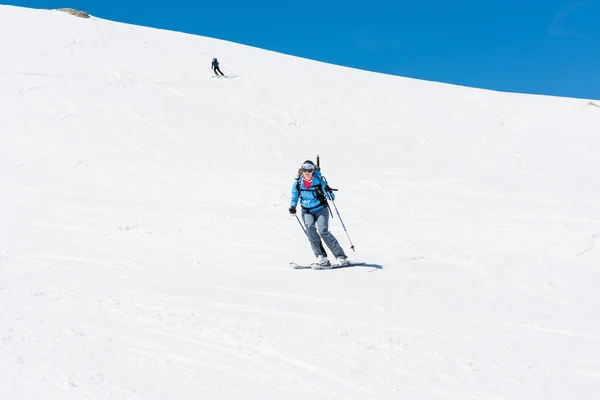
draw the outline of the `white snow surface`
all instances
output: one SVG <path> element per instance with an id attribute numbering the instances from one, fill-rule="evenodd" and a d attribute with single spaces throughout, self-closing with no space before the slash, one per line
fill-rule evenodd
<path id="1" fill-rule="evenodd" d="M 0 6 L 0 399 L 592 399 L 600 392 L 600 109 L 587 100 L 503 93 L 422 81 L 340 67 L 209 38 L 95 19 L 81 19 L 59 11 Z M 329 226 L 352 259 L 364 261 L 365 266 L 323 271 L 289 269 L 288 262 L 309 263 L 315 259 L 297 221 L 288 212 L 292 185 L 299 164 L 318 155 L 329 183 L 338 189 L 336 204 L 356 250 L 354 254 L 336 212 Z M 228 78 L 212 79 L 211 58 L 217 56 Z"/>

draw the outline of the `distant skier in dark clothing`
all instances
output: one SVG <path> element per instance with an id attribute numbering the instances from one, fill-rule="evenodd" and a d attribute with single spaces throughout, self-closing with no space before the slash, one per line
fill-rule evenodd
<path id="1" fill-rule="evenodd" d="M 220 69 L 219 67 L 219 63 L 217 59 L 218 58 L 213 58 L 212 61 L 212 69 L 214 72 L 216 76 L 224 76 L 224 75 Z"/>

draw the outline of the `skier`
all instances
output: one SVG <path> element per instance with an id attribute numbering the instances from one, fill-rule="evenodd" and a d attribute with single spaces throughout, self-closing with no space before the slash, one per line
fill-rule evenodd
<path id="1" fill-rule="evenodd" d="M 217 59 L 218 58 L 213 58 L 212 61 L 211 67 L 216 76 L 224 76 L 224 75 L 220 69 L 219 67 L 219 63 Z"/>
<path id="2" fill-rule="evenodd" d="M 329 212 L 327 199 L 331 200 L 335 199 L 334 193 L 311 160 L 306 160 L 302 165 L 297 178 L 292 188 L 291 204 L 289 208 L 290 215 L 296 215 L 296 206 L 299 199 L 302 209 L 302 217 L 306 228 L 308 239 L 311 245 L 313 252 L 317 258 L 316 265 L 323 267 L 330 267 L 332 266 L 325 252 L 321 243 L 321 237 L 332 252 L 336 260 L 336 265 L 344 265 L 348 263 L 346 254 L 337 240 L 329 230 L 328 226 L 329 222 Z"/>

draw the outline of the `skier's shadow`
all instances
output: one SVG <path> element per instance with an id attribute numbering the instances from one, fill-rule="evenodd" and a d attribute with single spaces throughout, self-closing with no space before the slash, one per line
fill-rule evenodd
<path id="1" fill-rule="evenodd" d="M 359 267 L 373 268 L 377 270 L 382 270 L 383 268 L 383 266 L 379 264 L 371 263 L 366 263 L 364 264 L 356 266 Z"/>
<path id="2" fill-rule="evenodd" d="M 332 268 L 334 269 L 347 268 L 372 268 L 375 270 L 382 270 L 383 266 L 379 264 L 371 263 L 361 263 L 359 264 L 351 264 L 347 266 L 337 267 Z"/>

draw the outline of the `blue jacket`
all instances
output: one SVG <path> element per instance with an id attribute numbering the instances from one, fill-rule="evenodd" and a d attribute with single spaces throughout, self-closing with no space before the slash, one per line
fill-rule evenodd
<path id="1" fill-rule="evenodd" d="M 318 196 L 319 192 L 324 193 L 324 196 L 329 200 L 334 200 L 335 198 L 333 192 L 328 193 L 326 189 L 328 187 L 327 183 L 318 170 L 313 173 L 313 179 L 310 187 L 306 188 L 304 184 L 302 175 L 297 179 L 294 182 L 292 189 L 291 206 L 295 207 L 300 199 L 300 203 L 303 213 L 315 211 L 327 206 L 327 204 L 323 197 Z"/>

